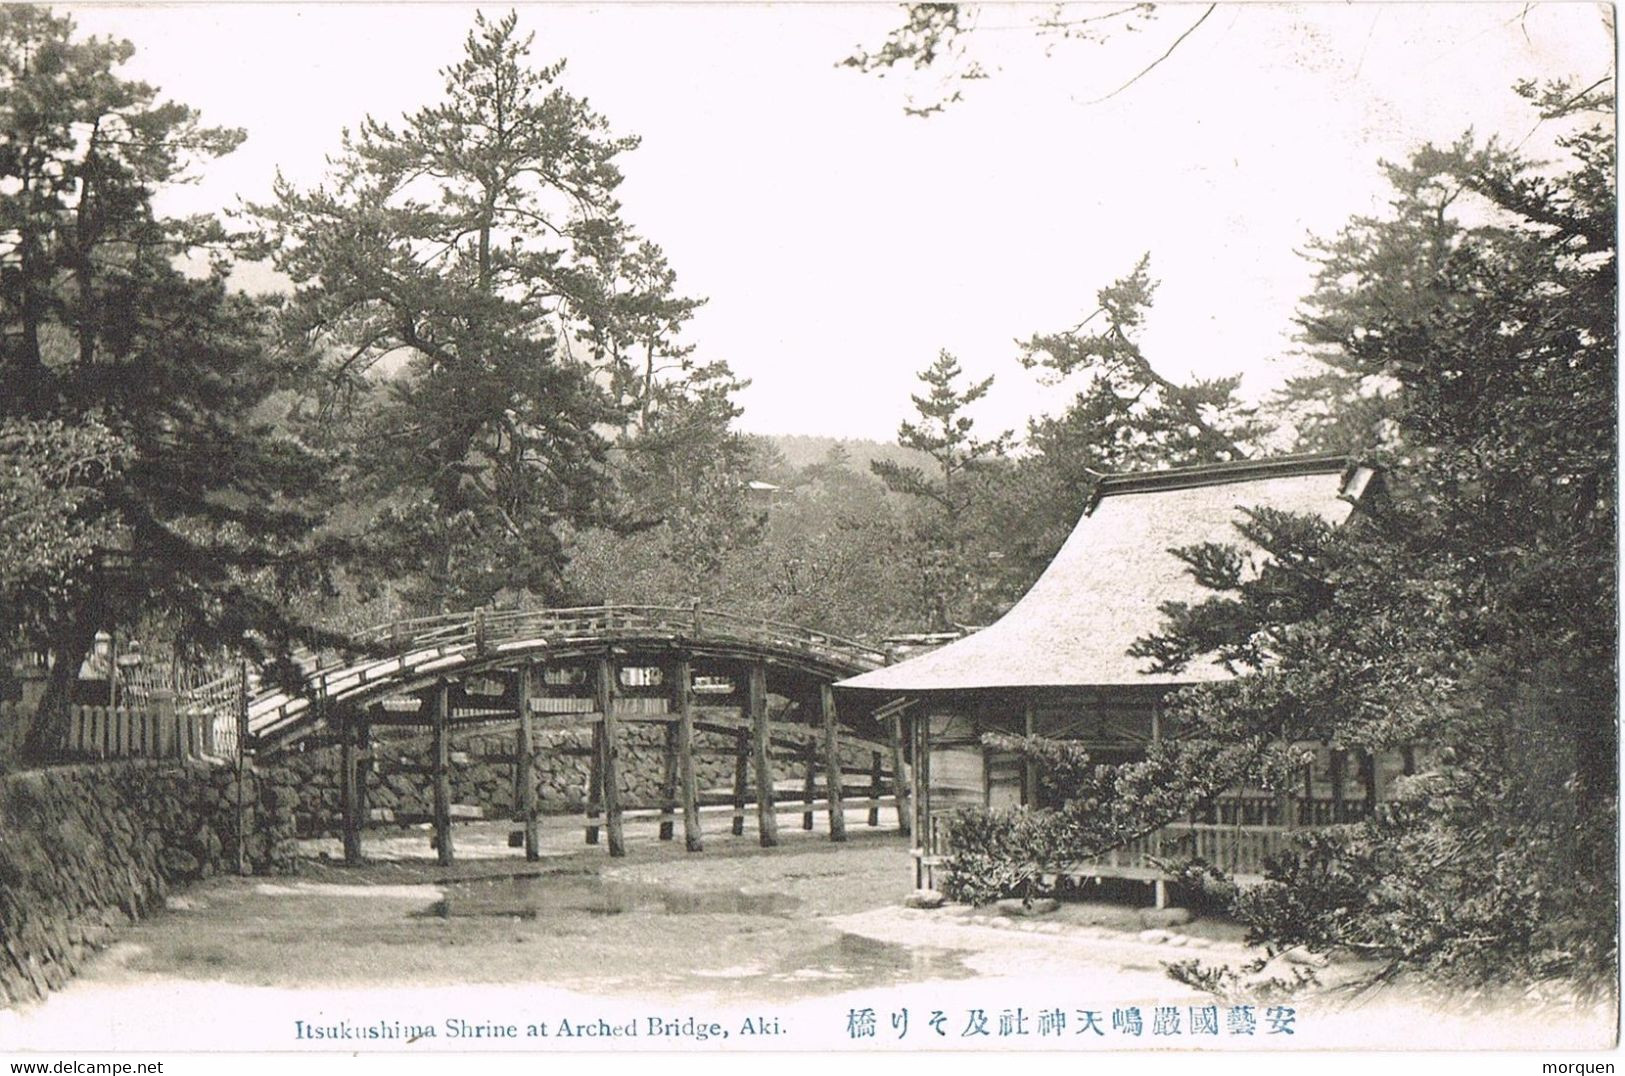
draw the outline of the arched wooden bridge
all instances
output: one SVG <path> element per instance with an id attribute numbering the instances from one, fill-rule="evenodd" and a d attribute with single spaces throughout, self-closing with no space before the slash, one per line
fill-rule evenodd
<path id="1" fill-rule="evenodd" d="M 589 844 L 605 829 L 611 855 L 625 854 L 619 779 L 623 731 L 627 724 L 655 724 L 665 727 L 665 776 L 659 812 L 661 839 L 671 839 L 679 813 L 689 851 L 702 850 L 701 811 L 726 810 L 738 835 L 753 802 L 761 844 L 777 844 L 777 813 L 799 811 L 810 829 L 815 806 L 827 813 L 830 839 L 844 840 L 846 808 L 867 807 L 873 825 L 882 806 L 896 807 L 899 828 L 909 830 L 903 740 L 899 719 L 882 714 L 837 712 L 832 683 L 886 663 L 884 650 L 788 624 L 690 608 L 607 606 L 533 611 L 481 611 L 398 622 L 366 632 L 358 639 L 372 654 L 362 660 L 337 654 L 305 655 L 303 692 L 270 691 L 247 700 L 248 741 L 263 758 L 308 739 L 341 745 L 341 796 L 346 860 L 360 861 L 374 728 L 417 727 L 431 733 L 435 842 L 441 863 L 451 863 L 453 846 L 449 781 L 452 731 L 515 734 L 514 764 L 527 859 L 537 859 L 536 738 L 543 729 L 592 728 L 586 830 Z M 725 803 L 704 803 L 695 772 L 695 731 L 724 735 L 736 764 L 733 788 Z M 868 741 L 875 759 L 864 798 L 854 799 L 843 785 L 842 738 Z M 804 765 L 805 785 L 793 806 L 775 802 L 775 762 Z M 815 794 L 815 770 L 823 771 L 822 795 Z"/>

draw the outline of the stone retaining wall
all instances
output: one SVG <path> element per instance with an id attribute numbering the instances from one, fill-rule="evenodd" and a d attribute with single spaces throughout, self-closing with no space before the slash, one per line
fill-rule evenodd
<path id="1" fill-rule="evenodd" d="M 217 873 L 237 870 L 239 787 L 236 767 L 197 764 L 116 762 L 78 765 L 17 772 L 0 777 L 0 1008 L 39 998 L 67 981 L 89 954 L 106 943 L 116 925 L 135 921 L 162 902 L 167 890 Z M 293 811 L 298 799 L 288 776 L 250 773 L 243 774 L 244 860 L 253 873 L 292 873 L 296 858 Z"/>

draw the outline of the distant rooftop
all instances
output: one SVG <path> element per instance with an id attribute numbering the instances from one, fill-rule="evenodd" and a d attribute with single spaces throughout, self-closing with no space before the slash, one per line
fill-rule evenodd
<path id="1" fill-rule="evenodd" d="M 1226 672 L 1212 663 L 1194 662 L 1178 674 L 1145 674 L 1146 660 L 1128 656 L 1127 649 L 1137 639 L 1158 630 L 1164 621 L 1159 606 L 1168 601 L 1196 602 L 1208 595 L 1170 549 L 1209 542 L 1246 545 L 1236 526 L 1243 508 L 1261 507 L 1318 515 L 1335 524 L 1345 520 L 1371 477 L 1369 468 L 1353 466 L 1348 456 L 1323 454 L 1291 456 L 1102 477 L 1068 541 L 1029 592 L 997 622 L 974 634 L 927 653 L 841 682 L 838 687 L 894 693 L 1069 686 L 1167 685 L 1224 679 Z"/>

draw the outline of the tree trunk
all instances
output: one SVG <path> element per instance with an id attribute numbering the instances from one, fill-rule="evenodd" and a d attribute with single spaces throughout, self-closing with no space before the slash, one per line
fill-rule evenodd
<path id="1" fill-rule="evenodd" d="M 62 743 L 66 732 L 72 687 L 83 659 L 93 643 L 95 630 L 76 623 L 73 628 L 51 643 L 49 650 L 51 666 L 44 694 L 25 734 L 21 750 L 29 759 L 45 759 L 55 753 Z"/>

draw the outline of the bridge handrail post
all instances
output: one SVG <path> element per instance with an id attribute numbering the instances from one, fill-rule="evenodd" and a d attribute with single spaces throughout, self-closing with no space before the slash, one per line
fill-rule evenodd
<path id="1" fill-rule="evenodd" d="M 245 782 L 249 764 L 249 676 L 247 659 L 240 659 L 237 704 L 237 741 L 235 749 L 236 770 L 235 775 L 235 864 L 237 875 L 242 876 L 249 874 L 249 861 L 247 851 L 248 833 L 250 828 L 248 803 L 245 792 Z"/>

